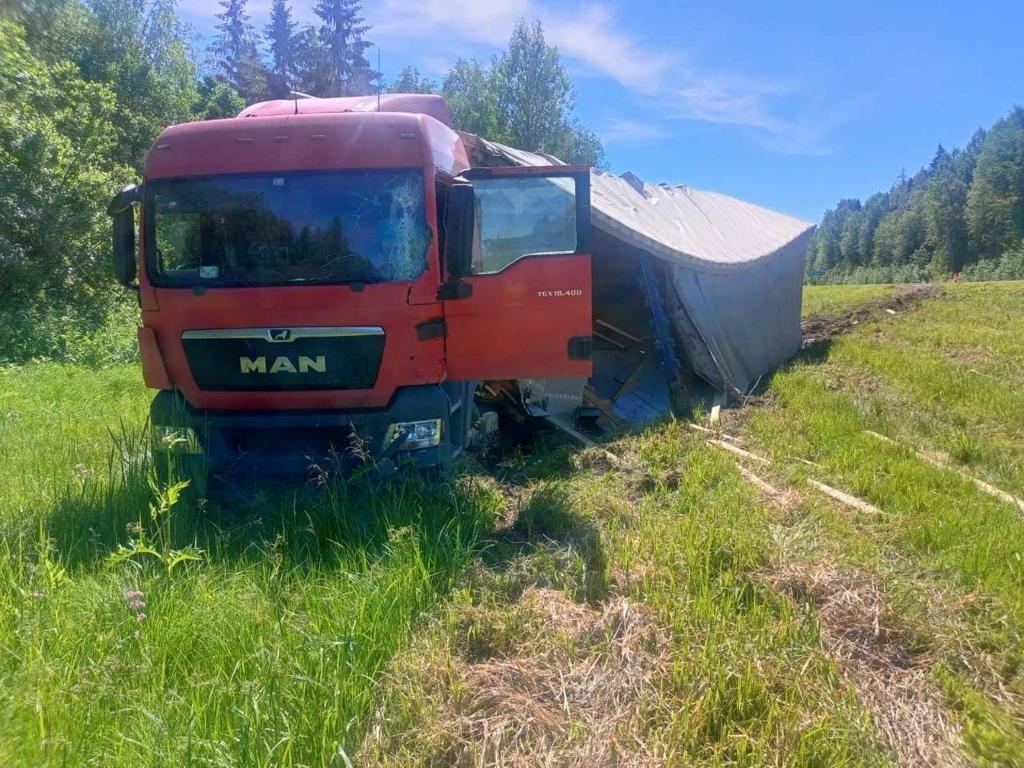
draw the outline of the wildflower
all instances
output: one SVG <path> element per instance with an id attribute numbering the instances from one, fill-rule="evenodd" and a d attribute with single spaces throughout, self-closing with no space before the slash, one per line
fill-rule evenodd
<path id="1" fill-rule="evenodd" d="M 76 478 L 80 483 L 84 483 L 88 477 L 92 474 L 92 470 L 81 463 L 77 463 L 74 468 L 74 473 Z"/>
<path id="2" fill-rule="evenodd" d="M 133 633 L 133 637 L 138 638 L 142 637 L 141 636 L 141 630 L 136 629 Z"/>
<path id="3" fill-rule="evenodd" d="M 146 615 L 144 611 L 146 607 L 143 590 L 135 589 L 123 590 L 123 595 L 129 606 L 135 613 L 134 617 L 137 622 L 141 623 L 145 621 Z M 135 630 L 134 636 L 139 638 L 139 630 Z"/>
<path id="4" fill-rule="evenodd" d="M 30 594 L 33 599 L 40 600 L 44 598 L 45 594 L 41 591 L 34 591 Z"/>

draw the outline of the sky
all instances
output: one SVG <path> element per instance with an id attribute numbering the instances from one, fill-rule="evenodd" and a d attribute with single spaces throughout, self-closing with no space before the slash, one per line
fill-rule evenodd
<path id="1" fill-rule="evenodd" d="M 966 144 L 976 129 L 986 127 L 1024 101 L 1024 4 L 1021 0 L 902 2 L 680 2 L 669 0 L 366 0 L 363 5 L 374 64 L 379 50 L 384 77 L 392 78 L 407 64 L 438 80 L 458 56 L 488 60 L 503 48 L 517 19 L 542 20 L 549 43 L 557 46 L 577 88 L 576 117 L 602 138 L 611 172 L 630 171 L 648 181 L 683 185 L 725 193 L 815 222 L 842 197 L 864 197 L 888 188 L 903 168 L 910 174 L 929 162 L 940 143 L 948 149 Z M 178 0 L 200 48 L 210 39 L 220 7 L 214 0 Z M 250 0 L 248 9 L 258 30 L 267 24 L 270 0 Z M 293 13 L 300 22 L 313 21 L 312 0 L 292 0 Z"/>

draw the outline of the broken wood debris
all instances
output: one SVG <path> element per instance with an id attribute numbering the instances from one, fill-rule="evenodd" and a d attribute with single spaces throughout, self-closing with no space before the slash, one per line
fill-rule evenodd
<path id="1" fill-rule="evenodd" d="M 809 477 L 808 483 L 813 487 L 832 499 L 858 511 L 875 515 L 884 514 L 882 510 L 850 494 L 820 482 Z M 732 453 L 737 456 L 768 466 L 772 463 L 768 457 L 748 451 L 732 443 L 709 437 L 707 443 Z M 778 493 L 776 489 L 740 465 L 740 472 L 746 479 L 759 487 L 771 496 L 772 494 L 768 489 Z M 691 423 L 691 427 L 703 433 L 716 434 L 712 431 Z M 822 468 L 819 464 L 803 459 L 799 459 L 803 463 L 814 468 Z M 738 442 L 739 438 L 731 438 Z"/>
<path id="2" fill-rule="evenodd" d="M 766 457 L 751 452 L 731 443 L 713 438 L 710 438 L 706 441 L 710 444 L 723 449 L 743 458 L 757 462 L 763 465 L 769 465 L 772 461 Z"/>
<path id="3" fill-rule="evenodd" d="M 743 440 L 736 436 L 731 435 L 727 433 L 718 431 L 690 422 L 688 425 L 693 430 L 724 440 L 726 440 L 739 446 L 743 446 Z"/>
<path id="4" fill-rule="evenodd" d="M 760 490 L 773 501 L 780 502 L 786 495 L 783 491 L 772 485 L 739 463 L 737 466 L 742 477 Z"/>
<path id="5" fill-rule="evenodd" d="M 594 324 L 612 331 L 623 337 L 634 344 L 641 344 L 644 342 L 640 338 L 604 320 L 597 318 Z"/>
<path id="6" fill-rule="evenodd" d="M 809 478 L 808 483 L 827 496 L 855 510 L 869 514 L 876 515 L 880 515 L 884 514 L 882 510 L 850 494 L 832 487 L 813 479 Z"/>
<path id="7" fill-rule="evenodd" d="M 571 426 L 556 418 L 547 417 L 546 421 L 561 431 L 575 440 L 588 447 L 593 448 L 601 452 L 610 463 L 617 467 L 621 467 L 622 461 L 619 457 L 601 446 L 593 440 Z"/>
<path id="8" fill-rule="evenodd" d="M 1024 500 L 988 483 L 941 458 L 935 455 L 917 450 L 903 443 L 871 430 L 863 430 L 866 434 L 880 441 L 908 450 L 921 460 L 935 467 L 950 470 L 972 483 L 982 491 L 1015 507 L 1020 511 L 1024 513 Z"/>

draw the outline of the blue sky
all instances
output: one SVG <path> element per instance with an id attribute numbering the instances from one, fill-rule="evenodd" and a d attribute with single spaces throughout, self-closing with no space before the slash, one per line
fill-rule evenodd
<path id="1" fill-rule="evenodd" d="M 438 79 L 459 55 L 487 59 L 503 47 L 517 18 L 542 19 L 550 42 L 558 46 L 578 88 L 577 116 L 603 138 L 611 171 L 632 171 L 643 178 L 724 192 L 813 221 L 841 197 L 862 197 L 888 187 L 903 167 L 910 173 L 929 162 L 937 145 L 963 146 L 977 127 L 986 127 L 1024 100 L 1024 2 L 791 2 L 662 2 L 647 0 L 381 0 L 364 2 L 364 15 L 373 28 L 367 37 L 379 47 L 385 76 L 393 76 L 407 63 Z M 212 30 L 219 5 L 211 0 L 179 0 L 183 17 L 192 25 L 201 46 Z M 266 24 L 270 0 L 250 0 L 249 9 L 258 30 Z M 312 20 L 312 0 L 293 0 L 293 10 L 300 21 Z"/>

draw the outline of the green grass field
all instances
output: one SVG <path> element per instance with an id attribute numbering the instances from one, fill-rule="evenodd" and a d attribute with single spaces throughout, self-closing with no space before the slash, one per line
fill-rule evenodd
<path id="1" fill-rule="evenodd" d="M 441 488 L 414 480 L 382 486 L 332 480 L 316 491 L 259 498 L 234 509 L 149 487 L 142 434 L 148 397 L 135 366 L 90 370 L 39 363 L 0 373 L 0 765 L 346 766 L 351 765 L 1024 765 L 1024 511 L 980 488 L 970 477 L 1024 497 L 1024 284 L 945 287 L 939 296 L 891 315 L 880 311 L 848 334 L 815 343 L 777 374 L 757 401 L 724 414 L 723 432 L 749 456 L 723 450 L 683 423 L 665 425 L 594 450 L 551 444 L 508 458 L 490 473 L 471 465 Z M 826 287 L 807 290 L 805 315 L 841 313 L 893 289 Z M 870 504 L 857 509 L 823 494 L 820 482 Z"/>
<path id="2" fill-rule="evenodd" d="M 869 301 L 884 299 L 892 296 L 896 288 L 892 285 L 824 285 L 820 286 L 804 286 L 802 312 L 804 316 L 827 315 L 840 313 L 852 309 Z"/>

